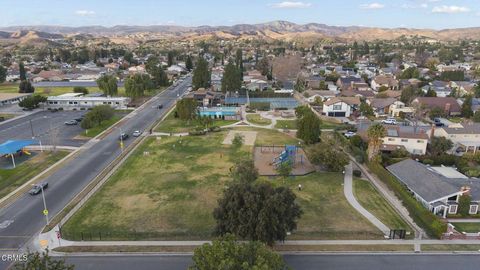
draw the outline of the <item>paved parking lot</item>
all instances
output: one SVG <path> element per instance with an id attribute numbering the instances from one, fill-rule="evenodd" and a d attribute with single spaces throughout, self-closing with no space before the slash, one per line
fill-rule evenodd
<path id="1" fill-rule="evenodd" d="M 77 118 L 86 113 L 82 111 L 61 111 L 54 113 L 47 111 L 42 111 L 5 123 L 0 123 L 0 143 L 14 139 L 31 139 L 33 130 L 33 135 L 36 139 L 41 140 L 42 145 L 73 146 L 80 146 L 86 141 L 75 138 L 78 135 L 83 131 L 79 125 L 68 126 L 64 124 L 67 121 Z"/>

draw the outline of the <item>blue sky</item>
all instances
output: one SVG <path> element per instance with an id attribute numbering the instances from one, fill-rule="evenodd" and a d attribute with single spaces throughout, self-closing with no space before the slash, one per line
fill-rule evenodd
<path id="1" fill-rule="evenodd" d="M 230 25 L 242 23 L 258 23 L 276 20 L 285 20 L 297 23 L 307 23 L 312 22 L 346 26 L 352 25 L 389 27 L 433 28 L 437 29 L 480 26 L 480 0 L 336 0 L 305 0 L 299 1 L 261 0 L 153 0 L 5 0 L 0 0 L 1 13 L 0 18 L 0 26 L 27 25 L 62 25 L 69 26 L 102 25 L 106 26 L 121 25 L 145 25 L 168 24 L 189 26 L 208 25 Z"/>

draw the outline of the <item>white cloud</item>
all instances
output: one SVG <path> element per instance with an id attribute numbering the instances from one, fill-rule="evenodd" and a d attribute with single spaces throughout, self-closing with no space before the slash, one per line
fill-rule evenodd
<path id="1" fill-rule="evenodd" d="M 470 12 L 470 10 L 468 7 L 458 6 L 450 6 L 445 5 L 441 6 L 437 6 L 432 9 L 432 13 L 445 13 L 449 14 L 462 13 Z"/>
<path id="2" fill-rule="evenodd" d="M 299 2 L 288 1 L 284 1 L 282 2 L 271 4 L 272 7 L 277 8 L 291 9 L 292 8 L 306 8 L 311 6 L 311 3 Z"/>
<path id="3" fill-rule="evenodd" d="M 360 8 L 363 9 L 382 9 L 386 6 L 384 4 L 378 3 L 371 3 L 369 4 L 364 4 L 360 5 Z"/>
<path id="4" fill-rule="evenodd" d="M 80 16 L 90 16 L 95 15 L 95 11 L 87 10 L 76 10 L 75 13 L 76 14 Z"/>

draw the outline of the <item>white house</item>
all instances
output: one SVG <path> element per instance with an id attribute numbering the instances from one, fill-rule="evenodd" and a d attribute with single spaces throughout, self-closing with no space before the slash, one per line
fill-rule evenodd
<path id="1" fill-rule="evenodd" d="M 349 117 L 357 109 L 361 102 L 359 97 L 334 97 L 324 102 L 323 109 L 323 114 L 327 116 L 334 117 Z"/>
<path id="2" fill-rule="evenodd" d="M 461 124 L 454 124 L 447 127 L 436 127 L 434 130 L 434 136 L 439 137 L 444 137 L 452 141 L 454 145 L 452 150 L 459 150 L 458 153 L 465 152 L 475 152 L 480 149 L 480 123 L 463 123 Z"/>

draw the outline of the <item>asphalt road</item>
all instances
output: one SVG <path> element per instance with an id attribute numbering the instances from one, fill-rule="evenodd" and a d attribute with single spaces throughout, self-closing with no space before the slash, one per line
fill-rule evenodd
<path id="1" fill-rule="evenodd" d="M 323 255 L 284 255 L 285 262 L 293 269 L 304 270 L 320 269 L 325 270 L 434 270 L 478 270 L 480 258 L 478 255 L 433 254 L 378 254 L 346 255 L 337 255 L 325 254 Z M 123 255 L 119 256 L 102 256 L 72 257 L 66 258 L 66 262 L 70 264 L 74 264 L 76 270 L 94 270 L 98 269 L 107 270 L 128 270 L 132 269 L 141 270 L 155 269 L 156 270 L 185 270 L 192 263 L 191 256 L 138 256 Z"/>
<path id="2" fill-rule="evenodd" d="M 46 179 L 50 186 L 45 193 L 46 201 L 50 217 L 55 215 L 99 173 L 121 153 L 118 141 L 119 130 L 110 133 L 103 140 L 96 142 L 90 142 L 84 145 L 84 150 L 61 168 Z M 7 207 L 0 209 L 0 249 L 4 252 L 10 250 L 17 250 L 23 247 L 32 237 L 40 232 L 46 223 L 45 218 L 42 213 L 43 205 L 41 196 L 32 196 L 25 194 Z M 146 106 L 126 117 L 121 126 L 122 131 L 130 134 L 135 130 L 144 130 L 151 124 L 165 114 L 176 98 L 186 92 L 191 79 L 189 78 L 177 86 L 166 90 L 149 100 Z M 131 137 L 125 141 L 126 146 L 137 138 Z M 163 104 L 164 108 L 160 110 L 153 107 L 159 104 Z"/>
<path id="3" fill-rule="evenodd" d="M 79 125 L 67 126 L 64 123 L 69 120 L 76 119 L 87 112 L 75 111 L 61 111 L 54 113 L 47 111 L 40 111 L 38 112 L 6 123 L 0 124 L 0 143 L 13 139 L 32 139 L 32 128 L 35 139 L 40 140 L 43 145 L 49 145 L 80 146 L 86 141 L 72 139 L 83 131 Z M 53 133 L 57 136 L 52 136 Z"/>

